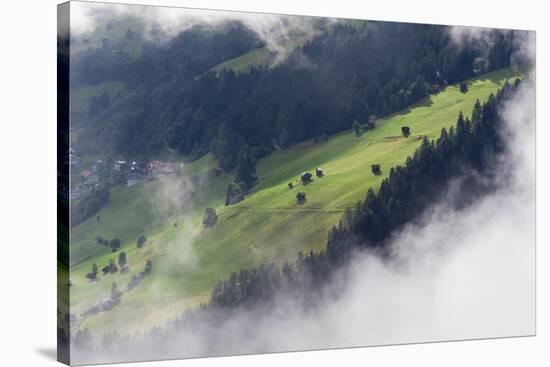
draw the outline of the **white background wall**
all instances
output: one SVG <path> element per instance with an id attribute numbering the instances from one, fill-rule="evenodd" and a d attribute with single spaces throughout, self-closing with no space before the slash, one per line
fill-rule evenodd
<path id="1" fill-rule="evenodd" d="M 56 0 L 14 0 L 0 4 L 0 94 L 0 292 L 0 366 L 38 366 L 55 364 L 56 331 L 56 212 L 55 208 L 56 174 Z M 549 244 L 548 188 L 549 131 L 546 123 L 549 116 L 548 74 L 544 68 L 547 64 L 550 42 L 548 12 L 542 1 L 440 1 L 409 0 L 365 1 L 342 0 L 325 2 L 309 0 L 280 0 L 264 1 L 242 0 L 140 0 L 141 4 L 175 5 L 193 7 L 384 20 L 532 29 L 537 30 L 537 186 L 538 190 L 537 225 L 537 337 L 340 350 L 162 362 L 138 364 L 145 366 L 187 366 L 191 367 L 230 366 L 327 366 L 331 365 L 468 366 L 548 366 L 550 339 L 548 292 L 548 257 L 543 245 Z"/>

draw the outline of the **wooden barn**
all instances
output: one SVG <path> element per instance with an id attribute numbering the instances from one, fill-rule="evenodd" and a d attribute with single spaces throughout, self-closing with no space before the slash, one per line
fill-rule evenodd
<path id="1" fill-rule="evenodd" d="M 324 172 L 322 168 L 318 167 L 316 169 L 316 175 L 317 177 L 321 177 L 324 176 Z"/>

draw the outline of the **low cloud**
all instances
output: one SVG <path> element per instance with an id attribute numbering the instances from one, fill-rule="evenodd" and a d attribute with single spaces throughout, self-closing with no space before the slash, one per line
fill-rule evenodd
<path id="1" fill-rule="evenodd" d="M 193 240 L 193 236 L 197 230 L 196 224 L 191 222 L 190 214 L 194 209 L 192 198 L 195 189 L 188 174 L 176 178 L 172 176 L 161 177 L 156 183 L 149 199 L 151 209 L 153 216 L 158 223 L 153 223 L 151 227 L 158 226 L 170 226 L 175 234 L 167 242 L 164 238 L 161 249 L 163 257 L 169 258 L 171 262 L 174 261 L 182 266 L 193 267 L 197 265 L 197 255 L 192 244 Z M 165 269 L 159 269 L 160 272 Z"/>
<path id="2" fill-rule="evenodd" d="M 470 43 L 474 41 L 483 40 L 489 40 L 491 35 L 495 30 L 492 28 L 475 27 L 467 26 L 448 26 L 448 32 L 452 42 L 457 46 L 461 47 Z M 505 29 L 504 32 L 508 32 Z"/>
<path id="3" fill-rule="evenodd" d="M 488 53 L 490 48 L 495 44 L 497 36 L 513 37 L 512 64 L 523 64 L 531 62 L 535 59 L 535 41 L 536 35 L 534 31 L 530 31 L 506 29 L 499 29 L 479 27 L 463 26 L 448 26 L 448 32 L 451 43 L 456 47 L 460 49 L 474 45 L 481 51 L 481 56 L 484 60 L 488 60 Z"/>
<path id="4" fill-rule="evenodd" d="M 249 13 L 213 10 L 201 10 L 185 8 L 148 6 L 119 4 L 72 2 L 71 7 L 71 31 L 74 37 L 92 33 L 98 28 L 125 18 L 132 18 L 142 25 L 144 38 L 149 40 L 166 41 L 195 25 L 205 25 L 215 27 L 224 27 L 230 22 L 239 21 L 256 35 L 272 51 L 283 57 L 287 51 L 288 42 L 293 39 L 293 33 L 302 34 L 310 34 L 316 31 L 315 23 L 316 19 L 312 17 L 288 16 L 272 14 Z"/>

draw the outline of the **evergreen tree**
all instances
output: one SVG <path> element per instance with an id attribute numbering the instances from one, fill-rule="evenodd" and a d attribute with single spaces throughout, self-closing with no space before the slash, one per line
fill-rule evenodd
<path id="1" fill-rule="evenodd" d="M 411 84 L 410 91 L 410 102 L 414 103 L 427 96 L 428 94 L 428 87 L 426 82 L 424 78 L 420 75 L 418 75 L 415 81 Z"/>
<path id="2" fill-rule="evenodd" d="M 360 123 L 356 120 L 355 120 L 352 125 L 352 127 L 356 135 L 359 136 L 361 133 L 361 127 Z"/>
<path id="3" fill-rule="evenodd" d="M 137 247 L 140 248 L 144 246 L 145 245 L 147 240 L 145 235 L 140 235 L 137 240 L 136 243 Z"/>
<path id="4" fill-rule="evenodd" d="M 87 278 L 91 281 L 93 281 L 97 279 L 97 277 L 98 269 L 97 264 L 94 263 L 92 267 L 92 271 L 90 273 L 86 274 L 86 278 Z"/>
<path id="5" fill-rule="evenodd" d="M 116 238 L 110 241 L 110 246 L 113 252 L 115 252 L 119 250 L 121 246 L 121 242 L 120 239 Z"/>
<path id="6" fill-rule="evenodd" d="M 123 251 L 119 253 L 118 260 L 118 264 L 120 268 L 122 268 L 126 266 L 127 262 L 126 253 Z"/>
<path id="7" fill-rule="evenodd" d="M 242 187 L 243 187 L 247 190 L 252 186 L 257 179 L 256 171 L 255 166 L 255 159 L 251 153 L 248 145 L 244 145 L 240 150 L 237 157 L 237 165 L 235 181 Z"/>

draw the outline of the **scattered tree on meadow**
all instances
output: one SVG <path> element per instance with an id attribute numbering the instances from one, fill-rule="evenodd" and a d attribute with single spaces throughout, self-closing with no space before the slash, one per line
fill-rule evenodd
<path id="1" fill-rule="evenodd" d="M 460 85 L 460 91 L 463 93 L 467 93 L 468 91 L 468 86 L 466 82 L 461 82 Z"/>
<path id="2" fill-rule="evenodd" d="M 371 170 L 374 175 L 380 175 L 381 173 L 381 169 L 380 164 L 372 164 L 371 166 Z"/>
<path id="3" fill-rule="evenodd" d="M 125 267 L 127 263 L 127 259 L 126 254 L 124 251 L 122 251 L 119 253 L 118 260 L 118 264 L 120 268 L 121 268 Z"/>
<path id="4" fill-rule="evenodd" d="M 306 193 L 304 192 L 298 192 L 296 195 L 297 202 L 298 204 L 302 204 L 305 203 L 306 199 Z"/>
<path id="5" fill-rule="evenodd" d="M 116 238 L 115 238 L 110 241 L 110 246 L 112 250 L 112 252 L 115 252 L 119 250 L 121 246 L 121 242 L 120 239 Z"/>
<path id="6" fill-rule="evenodd" d="M 98 269 L 97 264 L 94 263 L 92 266 L 92 270 L 90 273 L 86 274 L 86 278 L 87 278 L 91 281 L 93 281 L 97 279 L 97 277 Z"/>
<path id="7" fill-rule="evenodd" d="M 118 268 L 114 260 L 110 258 L 109 263 L 109 264 L 102 268 L 102 273 L 103 271 L 104 275 L 111 274 L 118 272 Z"/>
<path id="8" fill-rule="evenodd" d="M 145 245 L 147 240 L 145 235 L 140 235 L 137 240 L 136 243 L 137 247 L 140 248 L 144 246 Z"/>
<path id="9" fill-rule="evenodd" d="M 410 127 L 408 126 L 404 126 L 402 127 L 401 128 L 402 134 L 405 138 L 406 137 L 410 136 Z"/>
<path id="10" fill-rule="evenodd" d="M 212 227 L 216 224 L 218 218 L 217 215 L 216 210 L 213 208 L 206 208 L 202 221 L 203 225 L 207 228 Z"/>
<path id="11" fill-rule="evenodd" d="M 144 274 L 147 275 L 151 273 L 153 264 L 152 265 L 152 260 L 148 259 L 147 258 L 146 265 L 144 270 Z"/>

